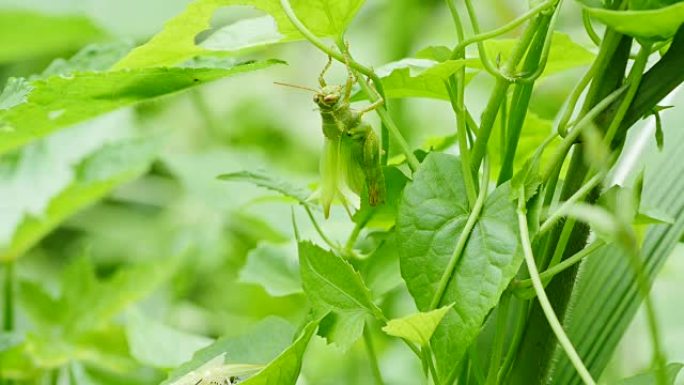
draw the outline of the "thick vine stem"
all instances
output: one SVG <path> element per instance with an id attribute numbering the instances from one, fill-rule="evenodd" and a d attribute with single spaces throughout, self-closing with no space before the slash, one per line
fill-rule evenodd
<path id="1" fill-rule="evenodd" d="M 291 23 L 306 39 L 319 49 L 336 60 L 348 66 L 371 79 L 377 90 L 382 94 L 382 81 L 373 70 L 363 65 L 352 59 L 350 55 L 345 55 L 332 49 L 310 31 L 297 17 L 288 0 L 280 0 L 281 7 Z M 387 127 L 391 135 L 395 138 L 406 158 L 411 169 L 415 171 L 418 167 L 420 163 L 401 134 L 396 124 L 387 111 L 386 106 L 382 106 L 376 110 L 382 121 Z M 366 81 L 360 77 L 359 83 L 371 100 L 373 102 L 377 100 L 372 98 L 374 95 Z"/>
<path id="2" fill-rule="evenodd" d="M 525 194 L 524 189 L 520 189 L 517 214 L 520 234 L 524 257 L 537 298 L 550 326 L 558 341 L 582 379 L 588 385 L 597 385 L 582 361 L 571 342 L 565 333 L 546 294 L 538 271 L 536 265 L 532 249 L 527 222 L 525 203 Z"/>

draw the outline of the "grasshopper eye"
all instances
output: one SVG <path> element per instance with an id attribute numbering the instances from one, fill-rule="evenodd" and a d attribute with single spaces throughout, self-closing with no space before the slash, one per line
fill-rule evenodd
<path id="1" fill-rule="evenodd" d="M 325 95 L 323 99 L 326 104 L 331 104 L 337 102 L 339 98 L 339 95 L 335 94 L 331 94 L 329 95 Z"/>

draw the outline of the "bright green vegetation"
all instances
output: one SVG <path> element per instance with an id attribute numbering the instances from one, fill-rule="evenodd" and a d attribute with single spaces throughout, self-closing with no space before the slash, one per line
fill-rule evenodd
<path id="1" fill-rule="evenodd" d="M 0 255 L 1 284 L 0 385 L 229 385 L 376 384 L 490 385 L 581 384 L 675 385 L 684 357 L 677 331 L 663 325 L 682 322 L 681 301 L 664 304 L 656 289 L 664 267 L 684 237 L 684 140 L 681 84 L 684 80 L 684 0 L 537 0 L 528 2 L 453 0 L 151 0 L 139 8 L 133 2 L 83 1 L 83 8 L 36 0 L 21 6 L 0 5 Z M 127 18 L 176 13 L 153 35 L 139 41 L 139 29 L 126 35 Z M 106 20 L 92 17 L 99 6 L 122 10 Z M 629 327 L 640 320 L 639 333 Z"/>

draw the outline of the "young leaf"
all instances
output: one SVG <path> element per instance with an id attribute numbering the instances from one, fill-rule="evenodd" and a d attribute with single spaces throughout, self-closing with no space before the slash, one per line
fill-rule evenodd
<path id="1" fill-rule="evenodd" d="M 657 385 L 658 383 L 656 379 L 655 373 L 652 369 L 650 372 L 644 373 L 631 377 L 619 381 L 617 385 Z M 674 385 L 678 375 L 681 370 L 684 366 L 684 364 L 678 363 L 671 363 L 666 366 L 667 378 L 667 382 L 660 385 Z"/>
<path id="2" fill-rule="evenodd" d="M 281 62 L 272 60 L 268 61 L 240 64 L 229 68 L 153 68 L 107 72 L 81 72 L 68 76 L 54 76 L 29 82 L 31 90 L 25 98 L 25 102 L 0 111 L 0 154 L 42 137 L 54 131 L 119 108 L 187 89 L 214 80 L 240 73 L 261 69 Z"/>
<path id="3" fill-rule="evenodd" d="M 178 366 L 189 360 L 196 351 L 206 347 L 211 344 L 214 340 L 201 336 L 192 334 L 175 329 L 148 317 L 138 310 L 129 311 L 126 318 L 126 335 L 132 356 L 140 362 L 146 365 L 158 368 L 169 368 Z"/>
<path id="4" fill-rule="evenodd" d="M 395 167 L 384 167 L 383 170 L 386 187 L 386 192 L 385 203 L 381 205 L 370 206 L 368 194 L 361 194 L 361 208 L 354 214 L 353 219 L 356 223 L 363 223 L 368 227 L 386 229 L 393 227 L 395 223 L 399 200 L 408 179 L 405 174 Z"/>
<path id="5" fill-rule="evenodd" d="M 522 261 L 513 204 L 509 198 L 509 184 L 504 184 L 491 193 L 485 202 L 483 209 L 444 293 L 441 303 L 455 303 L 436 331 L 432 341 L 440 376 L 448 376 L 477 336 L 485 317 L 498 302 L 503 291 L 517 272 Z M 429 153 L 414 176 L 414 180 L 406 188 L 400 205 L 396 231 L 402 275 L 420 311 L 428 310 L 443 274 L 452 257 L 457 240 L 470 214 L 459 159 L 453 156 L 440 153 Z"/>
<path id="6" fill-rule="evenodd" d="M 0 64 L 17 61 L 28 60 L 40 57 L 48 57 L 79 48 L 89 43 L 104 39 L 107 35 L 89 19 L 80 15 L 48 15 L 25 10 L 11 9 L 1 9 L 0 14 Z"/>
<path id="7" fill-rule="evenodd" d="M 285 296 L 302 292 L 302 287 L 299 272 L 299 268 L 297 258 L 296 245 L 292 243 L 284 244 L 273 244 L 265 242 L 261 242 L 256 248 L 249 252 L 247 258 L 247 262 L 241 271 L 239 277 L 239 281 L 247 283 L 252 283 L 260 285 L 272 296 Z"/>
<path id="8" fill-rule="evenodd" d="M 212 51 L 235 52 L 247 48 L 304 39 L 291 23 L 277 0 L 197 0 L 190 4 L 185 11 L 167 23 L 162 31 L 145 44 L 137 48 L 116 65 L 115 69 L 157 67 L 177 64 L 196 56 L 211 54 Z M 298 18 L 317 36 L 328 36 L 341 34 L 366 0 L 291 0 L 290 3 Z M 270 15 L 268 19 L 262 18 L 245 21 L 218 32 L 218 36 L 208 38 L 207 46 L 198 46 L 195 41 L 197 35 L 209 28 L 214 13 L 222 7 L 239 6 L 252 6 Z M 269 27 L 263 35 L 254 33 L 254 28 L 267 26 L 274 22 L 275 27 Z"/>
<path id="9" fill-rule="evenodd" d="M 638 10 L 613 10 L 601 8 L 589 7 L 585 7 L 589 15 L 619 32 L 628 35 L 638 38 L 652 40 L 666 40 L 674 36 L 677 30 L 684 21 L 684 2 L 678 2 L 668 6 L 656 9 Z"/>
<path id="10" fill-rule="evenodd" d="M 325 311 L 334 310 L 340 312 L 361 310 L 376 316 L 382 314 L 381 310 L 373 303 L 370 291 L 366 286 L 358 272 L 347 262 L 338 256 L 317 246 L 310 242 L 299 242 L 299 255 L 302 281 L 305 292 L 316 308 Z"/>
<path id="11" fill-rule="evenodd" d="M 287 181 L 271 175 L 263 170 L 259 170 L 255 171 L 242 171 L 219 175 L 217 178 L 223 181 L 228 181 L 247 182 L 255 185 L 261 187 L 275 191 L 287 197 L 294 199 L 301 204 L 312 206 L 308 200 L 310 193 L 304 188 L 297 186 L 291 184 Z"/>
<path id="12" fill-rule="evenodd" d="M 391 336 L 402 338 L 413 342 L 421 346 L 427 345 L 432 337 L 435 330 L 449 310 L 451 309 L 452 304 L 429 312 L 422 312 L 410 315 L 402 318 L 390 320 L 382 329 L 385 333 Z"/>

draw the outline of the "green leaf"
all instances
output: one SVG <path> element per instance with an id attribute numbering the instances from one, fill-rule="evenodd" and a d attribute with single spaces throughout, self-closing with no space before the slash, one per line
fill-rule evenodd
<path id="1" fill-rule="evenodd" d="M 303 330 L 300 336 L 295 340 L 293 344 L 263 369 L 252 377 L 240 383 L 244 385 L 269 385 L 273 384 L 284 385 L 294 385 L 298 378 L 302 363 L 302 359 L 310 340 L 318 326 L 318 321 L 311 321 Z"/>
<path id="2" fill-rule="evenodd" d="M 299 274 L 299 270 L 296 247 L 295 243 L 279 244 L 274 244 L 266 242 L 261 242 L 256 248 L 249 252 L 247 258 L 247 262 L 240 272 L 239 278 L 240 282 L 257 284 L 263 287 L 271 296 L 285 296 L 300 293 L 302 293 L 302 286 Z"/>
<path id="3" fill-rule="evenodd" d="M 132 49 L 131 43 L 127 41 L 121 41 L 108 43 L 94 44 L 85 47 L 68 59 L 56 59 L 41 73 L 40 78 L 46 78 L 55 75 L 60 75 L 65 76 L 83 72 L 90 72 L 105 71 L 109 69 Z"/>
<path id="4" fill-rule="evenodd" d="M 594 18 L 621 33 L 642 39 L 651 40 L 666 40 L 674 36 L 677 30 L 684 21 L 684 2 L 679 2 L 668 6 L 656 9 L 636 10 L 622 10 L 622 11 L 590 7 L 586 7 L 587 12 Z"/>
<path id="5" fill-rule="evenodd" d="M 541 118 L 531 111 L 527 111 L 526 115 L 517 145 L 514 163 L 514 174 L 521 170 L 527 160 L 531 158 L 553 131 L 553 123 L 549 120 Z M 499 170 L 503 161 L 502 151 L 507 144 L 502 142 L 500 133 L 496 132 L 492 134 L 488 143 L 490 158 L 490 164 L 493 170 Z M 555 138 L 554 140 L 541 155 L 540 163 L 545 164 L 550 160 L 554 152 L 552 147 L 561 141 Z M 495 125 L 497 130 L 501 128 L 498 119 Z"/>
<path id="6" fill-rule="evenodd" d="M 362 276 L 375 298 L 381 297 L 399 286 L 403 283 L 401 276 L 399 265 L 399 251 L 397 248 L 396 233 L 392 231 L 363 263 L 360 268 Z"/>
<path id="7" fill-rule="evenodd" d="M 24 148 L 20 153 L 0 159 L 0 200 L 12 199 L 13 205 L 0 208 L 0 260 L 11 260 L 20 256 L 64 220 L 81 209 L 103 197 L 115 187 L 135 178 L 145 171 L 156 155 L 160 142 L 158 137 L 139 137 L 132 127 L 132 116 L 130 112 L 118 112 L 83 125 L 77 126 L 36 142 Z"/>
<path id="8" fill-rule="evenodd" d="M 491 193 L 485 202 L 483 209 L 444 293 L 442 303 L 455 303 L 433 336 L 432 341 L 440 377 L 446 377 L 461 360 L 470 344 L 475 340 L 487 315 L 498 302 L 501 295 L 518 270 L 522 261 L 514 205 L 509 199 L 509 185 L 504 184 Z M 440 153 L 429 153 L 414 176 L 414 180 L 406 187 L 397 218 L 397 242 L 400 253 L 401 273 L 420 311 L 427 311 L 436 292 L 438 284 L 452 256 L 456 242 L 470 214 L 459 159 L 453 156 Z"/>
<path id="9" fill-rule="evenodd" d="M 266 364 L 274 359 L 285 349 L 290 345 L 295 330 L 289 322 L 277 317 L 268 317 L 254 325 L 246 334 L 235 337 L 221 338 L 209 346 L 196 352 L 191 360 L 171 372 L 168 378 L 161 385 L 188 383 L 198 373 L 200 368 L 218 360 L 218 364 Z"/>
<path id="10" fill-rule="evenodd" d="M 448 100 L 449 96 L 445 84 L 449 77 L 454 74 L 465 65 L 465 61 L 455 60 L 449 60 L 442 62 L 428 59 L 406 58 L 401 60 L 386 64 L 376 69 L 376 73 L 382 80 L 386 96 L 390 98 L 422 97 Z M 466 82 L 474 78 L 474 73 L 466 73 Z"/>
<path id="11" fill-rule="evenodd" d="M 347 262 L 338 256 L 317 246 L 310 242 L 299 242 L 299 256 L 302 282 L 305 292 L 315 307 L 322 310 L 326 313 L 331 309 L 339 312 L 363 310 L 375 316 L 381 314 L 381 310 L 373 303 L 370 291 L 366 286 L 358 272 Z"/>
<path id="12" fill-rule="evenodd" d="M 399 337 L 414 342 L 420 346 L 424 346 L 428 344 L 437 327 L 453 305 L 449 305 L 429 312 L 421 312 L 397 319 L 390 320 L 382 329 L 385 333 L 391 336 Z"/>
<path id="13" fill-rule="evenodd" d="M 162 31 L 145 44 L 139 47 L 116 65 L 115 69 L 156 67 L 177 64 L 196 56 L 207 55 L 218 50 L 224 53 L 235 53 L 245 49 L 277 43 L 304 39 L 290 22 L 278 1 L 274 0 L 196 0 L 189 5 L 185 11 L 167 23 Z M 290 3 L 298 18 L 317 36 L 330 36 L 342 33 L 366 0 L 291 0 Z M 217 36 L 209 36 L 204 44 L 197 45 L 195 41 L 198 34 L 210 28 L 210 22 L 215 12 L 221 8 L 239 5 L 252 6 L 266 13 L 271 17 L 239 21 L 234 25 L 226 27 L 216 32 Z"/>
<path id="14" fill-rule="evenodd" d="M 0 111 L 0 154 L 23 145 L 57 130 L 116 109 L 190 88 L 211 81 L 240 73 L 261 69 L 281 62 L 273 60 L 235 65 L 229 68 L 153 68 L 107 72 L 81 72 L 68 76 L 54 76 L 29 82 L 32 91 L 25 97 L 25 102 Z"/>
<path id="15" fill-rule="evenodd" d="M 656 378 L 655 373 L 652 369 L 650 372 L 644 373 L 631 377 L 619 381 L 617 385 L 654 385 L 658 384 Z M 684 366 L 684 364 L 678 363 L 669 363 L 666 368 L 667 378 L 667 382 L 660 385 L 674 385 L 678 375 L 681 370 Z"/>
<path id="16" fill-rule="evenodd" d="M 148 366 L 160 368 L 169 368 L 178 366 L 189 360 L 196 351 L 206 347 L 212 343 L 212 339 L 178 330 L 150 318 L 136 310 L 128 312 L 126 319 L 126 330 L 127 340 L 130 347 L 131 355 L 140 362 Z"/>
<path id="17" fill-rule="evenodd" d="M 309 191 L 302 187 L 296 186 L 283 179 L 271 175 L 264 170 L 258 170 L 256 171 L 242 171 L 219 175 L 217 179 L 225 181 L 248 182 L 260 187 L 275 191 L 285 196 L 293 199 L 302 204 L 314 207 L 308 200 L 309 196 L 311 195 Z"/>
<path id="18" fill-rule="evenodd" d="M 320 322 L 318 334 L 326 339 L 329 344 L 333 344 L 339 348 L 342 352 L 348 351 L 361 336 L 364 330 L 367 312 L 361 310 L 356 311 L 330 312 Z"/>
<path id="19" fill-rule="evenodd" d="M 77 49 L 89 43 L 105 38 L 105 33 L 88 19 L 79 15 L 50 15 L 22 10 L 1 9 L 0 14 L 0 64 L 17 61 L 27 60 L 40 57 L 47 57 L 60 54 L 64 52 Z"/>

